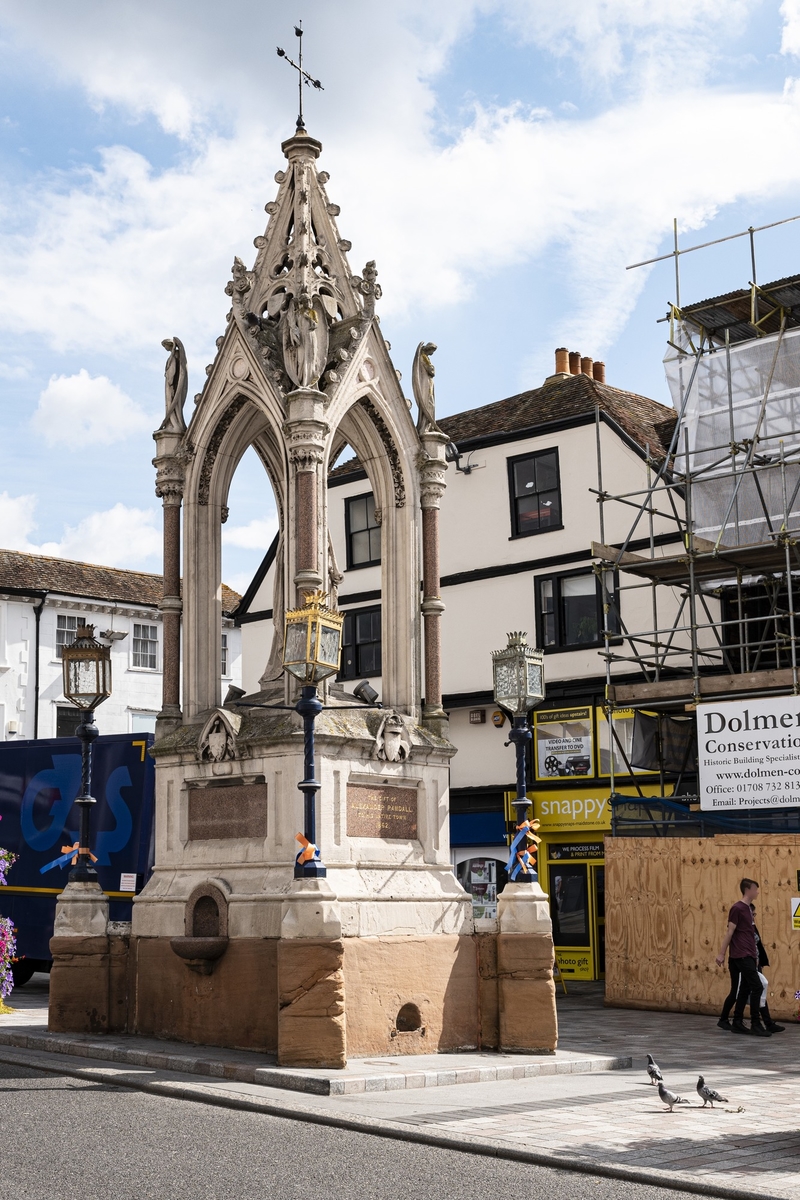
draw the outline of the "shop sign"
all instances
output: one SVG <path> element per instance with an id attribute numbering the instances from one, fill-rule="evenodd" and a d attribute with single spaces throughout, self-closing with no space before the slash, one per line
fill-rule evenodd
<path id="1" fill-rule="evenodd" d="M 593 842 L 557 843 L 548 843 L 547 852 L 548 859 L 554 861 L 600 859 L 604 858 L 604 844 L 601 840 Z"/>
<path id="2" fill-rule="evenodd" d="M 534 797 L 534 815 L 540 822 L 540 832 L 553 831 L 611 830 L 611 815 L 608 789 L 587 787 L 579 789 L 555 790 L 548 792 L 537 792 Z"/>
<path id="3" fill-rule="evenodd" d="M 561 975 L 568 978 L 590 980 L 594 977 L 591 951 L 575 951 L 555 949 L 555 956 Z"/>
<path id="4" fill-rule="evenodd" d="M 800 696 L 785 696 L 714 704 L 699 704 L 697 710 L 699 784 L 702 811 L 800 806 Z"/>
<path id="5" fill-rule="evenodd" d="M 601 785 L 595 787 L 573 788 L 536 792 L 533 799 L 534 815 L 540 822 L 540 833 L 556 832 L 611 831 L 611 820 L 610 791 Z M 616 794 L 639 798 L 639 792 L 635 785 L 627 784 L 616 788 Z M 638 785 L 643 796 L 653 796 L 661 794 L 658 784 L 642 784 Z M 665 794 L 669 795 L 673 789 L 671 784 L 665 787 Z"/>
<path id="6" fill-rule="evenodd" d="M 578 776 L 591 777 L 594 773 L 592 708 L 586 707 L 534 712 L 535 763 L 536 778 L 542 780 Z"/>

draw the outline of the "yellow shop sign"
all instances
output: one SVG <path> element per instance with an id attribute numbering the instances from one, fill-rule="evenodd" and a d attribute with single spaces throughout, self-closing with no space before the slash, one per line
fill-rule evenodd
<path id="1" fill-rule="evenodd" d="M 588 787 L 547 792 L 536 792 L 534 796 L 534 815 L 540 822 L 541 831 L 557 830 L 562 832 L 591 829 L 611 830 L 611 814 L 608 789 Z"/>
<path id="2" fill-rule="evenodd" d="M 590 787 L 548 791 L 535 791 L 534 796 L 534 815 L 540 822 L 540 831 L 577 832 L 588 830 L 611 830 L 610 790 L 600 786 Z M 638 793 L 635 785 L 616 788 L 616 793 L 636 797 Z M 658 785 L 642 785 L 641 790 L 646 796 L 659 794 Z"/>

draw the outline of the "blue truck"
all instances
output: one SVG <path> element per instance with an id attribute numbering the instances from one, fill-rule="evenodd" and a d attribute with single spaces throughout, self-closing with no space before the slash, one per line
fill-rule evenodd
<path id="1" fill-rule="evenodd" d="M 13 966 L 15 987 L 24 985 L 36 970 L 50 970 L 49 940 L 52 936 L 57 896 L 66 885 L 71 866 L 70 848 L 78 843 L 79 813 L 74 804 L 81 783 L 81 746 L 77 738 L 63 738 L 0 743 L 0 844 L 18 856 L 8 873 L 7 886 L 0 888 L 0 915 L 11 918 L 16 928 L 18 961 Z M 90 848 L 95 857 L 99 883 L 109 897 L 109 921 L 131 921 L 132 897 L 142 889 L 152 871 L 154 852 L 154 764 L 149 750 L 154 738 L 150 733 L 100 736 L 93 746 L 91 791 L 97 802 L 90 816 Z"/>

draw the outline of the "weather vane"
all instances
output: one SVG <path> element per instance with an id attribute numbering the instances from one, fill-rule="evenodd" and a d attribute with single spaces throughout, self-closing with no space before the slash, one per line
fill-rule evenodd
<path id="1" fill-rule="evenodd" d="M 302 46 L 303 29 L 301 21 L 293 28 L 298 39 L 298 56 L 299 60 L 296 64 L 286 53 L 284 49 L 277 47 L 277 55 L 285 59 L 291 67 L 298 71 L 299 111 L 297 122 L 297 130 L 304 130 L 303 107 L 303 95 L 302 88 L 304 83 L 308 86 L 312 86 L 318 90 L 324 90 L 320 81 L 312 77 L 308 72 L 303 69 Z"/>

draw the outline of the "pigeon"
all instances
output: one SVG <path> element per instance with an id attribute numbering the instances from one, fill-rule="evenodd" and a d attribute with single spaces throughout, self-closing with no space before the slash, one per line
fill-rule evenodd
<path id="1" fill-rule="evenodd" d="M 672 1092 L 666 1088 L 661 1080 L 658 1081 L 658 1090 L 660 1098 L 667 1107 L 671 1113 L 675 1104 L 690 1104 L 689 1100 L 683 1098 Z"/>
<path id="2" fill-rule="evenodd" d="M 704 1077 L 700 1074 L 696 1088 L 698 1094 L 703 1101 L 703 1108 L 708 1101 L 713 1109 L 714 1102 L 723 1103 L 729 1103 L 728 1099 L 723 1097 L 716 1091 L 705 1084 Z"/>
<path id="3" fill-rule="evenodd" d="M 650 1079 L 651 1084 L 655 1084 L 663 1081 L 663 1076 L 660 1069 L 653 1059 L 652 1055 L 647 1054 L 648 1064 L 646 1069 Z"/>

